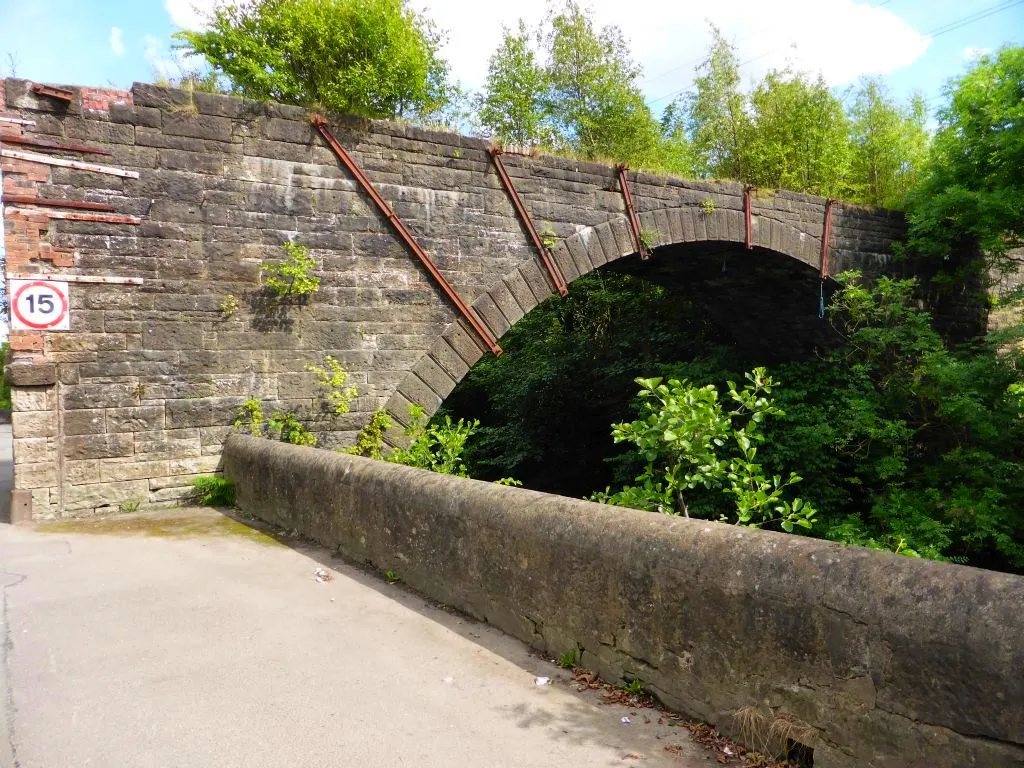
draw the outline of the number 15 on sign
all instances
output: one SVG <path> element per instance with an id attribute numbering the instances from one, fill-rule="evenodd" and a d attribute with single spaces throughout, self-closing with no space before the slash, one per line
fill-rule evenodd
<path id="1" fill-rule="evenodd" d="M 64 282 L 44 280 L 10 280 L 11 322 L 10 326 L 12 330 L 69 330 L 69 298 L 68 283 Z"/>

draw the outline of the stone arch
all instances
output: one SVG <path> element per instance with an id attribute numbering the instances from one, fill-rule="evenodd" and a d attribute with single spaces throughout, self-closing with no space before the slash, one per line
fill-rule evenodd
<path id="1" fill-rule="evenodd" d="M 456 318 L 405 376 L 386 404 L 386 411 L 401 424 L 407 424 L 409 403 L 421 404 L 428 416 L 432 415 L 486 351 L 468 324 L 461 318 Z M 641 229 L 653 234 L 650 248 L 700 242 L 746 243 L 745 217 L 742 211 L 724 208 L 708 212 L 696 205 L 646 211 L 639 214 Z M 536 259 L 531 259 L 504 276 L 474 301 L 471 307 L 498 340 L 519 320 L 554 293 L 548 277 Z M 559 242 L 550 252 L 568 284 L 610 262 L 637 254 L 628 220 L 624 215 L 584 229 Z M 783 254 L 818 270 L 822 236 L 805 232 L 778 220 L 755 214 L 751 223 L 753 246 Z M 389 434 L 389 442 L 401 442 L 400 431 Z"/>

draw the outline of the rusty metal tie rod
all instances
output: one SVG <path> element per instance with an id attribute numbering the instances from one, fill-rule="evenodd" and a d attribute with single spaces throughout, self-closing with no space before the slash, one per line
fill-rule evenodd
<path id="1" fill-rule="evenodd" d="M 650 251 L 643 241 L 640 223 L 633 204 L 626 173 L 628 169 L 628 166 L 621 164 L 617 166 L 619 181 L 624 200 L 625 206 L 632 231 L 637 251 L 642 260 L 647 260 L 650 256 Z"/>
<path id="2" fill-rule="evenodd" d="M 753 250 L 752 224 L 752 209 L 751 211 L 752 201 L 751 196 L 752 188 L 748 186 L 744 191 L 744 206 L 745 228 L 745 246 L 746 250 Z"/>
<path id="3" fill-rule="evenodd" d="M 829 262 L 830 248 L 831 226 L 833 200 L 830 198 L 825 201 L 825 207 L 822 236 L 819 269 L 819 275 L 821 280 L 826 280 L 829 276 Z"/>
<path id="4" fill-rule="evenodd" d="M 526 229 L 552 281 L 554 287 L 558 292 L 560 296 L 565 297 L 568 293 L 567 285 L 551 255 L 549 249 L 545 246 L 536 229 L 508 173 L 500 156 L 502 152 L 499 148 L 490 147 L 488 151 L 493 161 L 503 185 L 522 223 Z"/>
<path id="5" fill-rule="evenodd" d="M 411 233 L 329 129 L 325 118 L 319 115 L 313 115 L 311 121 L 332 150 L 363 190 L 371 199 L 399 236 L 421 263 L 442 290 L 492 353 L 499 357 L 502 353 L 502 349 L 487 328 L 442 274 Z"/>

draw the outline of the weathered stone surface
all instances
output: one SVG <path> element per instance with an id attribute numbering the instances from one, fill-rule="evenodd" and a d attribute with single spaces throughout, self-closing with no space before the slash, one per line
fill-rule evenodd
<path id="1" fill-rule="evenodd" d="M 216 458 L 245 397 L 259 398 L 268 412 L 284 406 L 309 414 L 320 396 L 305 366 L 331 354 L 343 362 L 359 394 L 345 418 L 318 420 L 321 445 L 347 444 L 376 408 L 387 405 L 396 419 L 405 420 L 410 399 L 432 412 L 475 362 L 489 352 L 311 125 L 307 109 L 136 84 L 131 95 L 82 108 L 80 92 L 67 110 L 32 94 L 28 81 L 8 80 L 4 108 L 36 121 L 35 133 L 86 141 L 112 153 L 103 162 L 138 174 L 138 178 L 102 176 L 83 170 L 13 163 L 5 165 L 5 185 L 44 197 L 111 204 L 118 213 L 141 217 L 140 225 L 56 220 L 5 212 L 5 253 L 9 273 L 74 270 L 78 275 L 142 278 L 142 285 L 74 283 L 70 291 L 71 331 L 17 334 L 8 371 L 15 411 L 15 453 L 18 466 L 52 461 L 62 440 L 67 471 L 51 486 L 30 489 L 37 514 L 49 517 L 106 509 L 97 492 L 66 507 L 66 486 L 97 484 L 98 471 L 112 483 L 146 480 L 136 472 L 162 472 L 162 462 Z M 343 144 L 448 280 L 497 338 L 554 293 L 554 285 L 496 177 L 483 140 L 382 122 L 337 118 L 331 125 Z M 506 165 L 538 230 L 554 232 L 553 259 L 567 283 L 613 261 L 621 270 L 636 250 L 614 168 L 575 160 L 507 155 Z M 649 263 L 683 261 L 715 240 L 731 244 L 743 242 L 743 188 L 733 183 L 671 179 L 640 173 L 629 176 L 636 209 L 660 246 Z M 814 278 L 825 200 L 781 192 L 753 199 L 757 243 L 797 261 Z M 899 214 L 833 205 L 833 265 L 878 272 L 905 224 Z M 283 259 L 285 242 L 306 246 L 315 260 L 320 289 L 303 300 L 273 297 L 261 266 Z M 739 337 L 761 332 L 759 318 L 712 311 Z M 159 473 L 147 499 L 164 499 L 192 470 Z M 50 477 L 33 469 L 34 482 Z"/>
<path id="2" fill-rule="evenodd" d="M 56 381 L 56 366 L 49 362 L 26 362 L 16 361 L 6 366 L 5 371 L 6 378 L 13 386 L 26 387 L 53 385 Z"/>
<path id="3" fill-rule="evenodd" d="M 434 599 L 492 623 L 550 655 L 578 647 L 585 663 L 605 679 L 640 678 L 662 702 L 738 736 L 737 711 L 746 707 L 782 716 L 814 751 L 814 766 L 824 768 L 984 765 L 989 768 L 1009 768 L 1024 762 L 1024 677 L 1006 672 L 1023 666 L 1024 577 L 902 557 L 800 537 L 622 509 L 613 512 L 598 504 L 431 473 L 397 465 L 236 435 L 228 439 L 224 455 L 224 474 L 236 483 L 240 508 L 265 520 L 302 533 L 355 561 L 401 570 L 404 582 Z"/>

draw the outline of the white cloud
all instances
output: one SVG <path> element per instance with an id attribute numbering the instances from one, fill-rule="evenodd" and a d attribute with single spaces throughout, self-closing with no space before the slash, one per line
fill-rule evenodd
<path id="1" fill-rule="evenodd" d="M 152 35 L 146 34 L 144 38 L 144 58 L 152 66 L 155 77 L 159 79 L 170 79 L 179 77 L 189 69 L 184 50 L 170 50 L 164 41 Z"/>
<path id="2" fill-rule="evenodd" d="M 203 27 L 206 19 L 216 4 L 218 0 L 164 0 L 164 6 L 174 25 L 183 29 L 196 30 Z"/>
<path id="3" fill-rule="evenodd" d="M 760 78 L 768 69 L 789 66 L 816 74 L 820 72 L 831 85 L 844 85 L 864 75 L 886 75 L 911 64 L 925 52 L 931 40 L 892 12 L 860 0 L 776 0 L 768 4 L 761 0 L 732 0 L 700 4 L 700 13 L 695 13 L 693 3 L 676 0 L 592 0 L 591 5 L 597 25 L 617 24 L 629 39 L 635 59 L 644 67 L 643 86 L 650 99 L 688 87 L 695 66 L 700 61 L 709 41 L 708 20 L 718 26 L 738 47 L 745 80 Z M 521 0 L 513 6 L 500 3 L 478 3 L 467 13 L 465 0 L 426 0 L 428 15 L 450 34 L 444 52 L 456 77 L 470 87 L 479 87 L 485 79 L 488 58 L 500 41 L 502 24 L 513 27 L 521 16 L 531 25 L 544 17 L 546 0 Z"/>
<path id="4" fill-rule="evenodd" d="M 973 61 L 992 52 L 992 49 L 987 47 L 966 47 L 963 51 L 963 58 L 968 61 Z"/>
<path id="5" fill-rule="evenodd" d="M 115 56 L 122 57 L 125 53 L 125 47 L 124 43 L 123 32 L 120 28 L 115 26 L 111 28 L 109 40 L 111 49 Z"/>
<path id="6" fill-rule="evenodd" d="M 839 86 L 853 82 L 863 75 L 887 75 L 911 64 L 924 54 L 931 40 L 887 8 L 875 6 L 864 0 L 735 0 L 701 3 L 696 13 L 694 3 L 677 0 L 587 0 L 598 25 L 617 24 L 628 38 L 635 58 L 643 67 L 642 86 L 650 100 L 687 88 L 709 42 L 709 20 L 737 45 L 745 81 L 759 79 L 768 69 L 788 66 L 822 76 L 831 84 Z M 516 4 L 459 0 L 413 0 L 413 7 L 426 6 L 425 13 L 449 36 L 442 52 L 451 64 L 453 75 L 466 86 L 478 89 L 485 81 L 488 58 L 500 42 L 502 25 L 514 27 L 521 16 L 531 26 L 544 18 L 550 0 L 518 0 Z M 218 0 L 163 0 L 172 22 L 180 28 L 199 29 Z M 652 105 L 657 109 L 668 103 L 667 97 Z"/>

